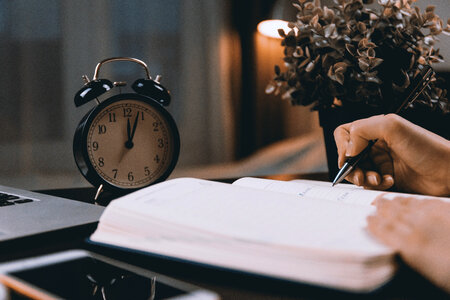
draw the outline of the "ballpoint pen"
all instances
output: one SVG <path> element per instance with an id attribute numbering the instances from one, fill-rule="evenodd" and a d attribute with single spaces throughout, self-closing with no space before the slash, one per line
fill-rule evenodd
<path id="1" fill-rule="evenodd" d="M 416 77 L 410 85 L 413 88 L 408 91 L 408 95 L 403 102 L 398 108 L 395 112 L 397 114 L 404 108 L 408 106 L 415 101 L 428 85 L 432 79 L 435 73 L 431 67 L 426 64 L 417 77 Z M 370 140 L 367 146 L 362 152 L 355 156 L 347 158 L 346 162 L 344 164 L 337 174 L 333 181 L 332 186 L 334 186 L 342 181 L 369 152 L 371 148 L 376 142 L 378 140 Z"/>

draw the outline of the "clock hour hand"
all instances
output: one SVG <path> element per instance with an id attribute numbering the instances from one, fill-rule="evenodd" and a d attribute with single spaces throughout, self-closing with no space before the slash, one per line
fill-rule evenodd
<path id="1" fill-rule="evenodd" d="M 128 117 L 127 122 L 127 139 L 130 140 L 131 140 L 131 129 L 130 120 Z"/>
<path id="2" fill-rule="evenodd" d="M 131 130 L 130 120 L 128 117 L 127 122 L 127 141 L 125 142 L 125 146 L 127 149 L 131 149 L 134 145 L 132 141 Z"/>

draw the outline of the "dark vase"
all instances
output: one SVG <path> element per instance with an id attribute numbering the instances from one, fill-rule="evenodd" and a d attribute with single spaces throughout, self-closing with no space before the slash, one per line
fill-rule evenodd
<path id="1" fill-rule="evenodd" d="M 363 110 L 364 109 L 354 110 L 338 108 L 331 108 L 329 109 L 319 110 L 319 115 L 320 125 L 323 130 L 330 181 L 333 180 L 338 171 L 338 166 L 337 161 L 338 157 L 337 153 L 337 149 L 333 134 L 335 129 L 340 125 L 364 118 L 379 114 L 379 112 Z M 450 139 L 450 114 L 441 114 L 443 113 L 433 111 L 426 107 L 416 107 L 402 112 L 401 116 L 416 124 L 441 136 L 447 139 Z"/>
<path id="2" fill-rule="evenodd" d="M 369 117 L 376 114 L 375 112 L 371 112 L 362 110 L 356 110 L 344 109 L 337 107 L 339 108 L 334 108 L 319 110 L 319 117 L 320 125 L 323 129 L 324 139 L 326 150 L 327 162 L 329 179 L 333 180 L 339 170 L 337 161 L 338 161 L 337 147 L 334 138 L 334 130 L 339 126 L 346 123 L 352 122 L 356 120 Z"/>

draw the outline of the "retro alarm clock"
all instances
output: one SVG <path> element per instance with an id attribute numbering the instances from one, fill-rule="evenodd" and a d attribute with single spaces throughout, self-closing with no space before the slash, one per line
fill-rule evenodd
<path id="1" fill-rule="evenodd" d="M 92 81 L 85 75 L 83 77 L 86 83 L 76 94 L 74 99 L 76 108 L 93 100 L 97 100 L 97 105 L 88 112 L 79 123 L 74 136 L 73 145 L 74 157 L 79 170 L 90 183 L 98 188 L 96 199 L 101 191 L 105 190 L 115 193 L 126 193 L 165 180 L 173 170 L 177 162 L 180 148 L 180 142 L 178 130 L 173 118 L 165 108 L 169 104 L 171 99 L 169 91 L 160 84 L 160 74 L 153 80 L 150 76 L 148 67 L 144 62 L 138 59 L 125 57 L 116 57 L 106 59 L 97 64 Z M 127 82 L 112 82 L 107 79 L 99 79 L 99 72 L 102 65 L 118 61 L 137 63 L 144 68 L 146 77 L 136 80 L 131 87 L 134 93 L 120 93 Z M 98 100 L 101 95 L 106 98 L 102 101 Z M 112 94 L 117 89 L 118 93 Z"/>

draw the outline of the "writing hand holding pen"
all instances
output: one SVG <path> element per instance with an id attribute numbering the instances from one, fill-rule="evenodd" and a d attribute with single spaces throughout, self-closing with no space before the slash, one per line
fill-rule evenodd
<path id="1" fill-rule="evenodd" d="M 361 152 L 367 146 L 370 141 L 377 140 L 371 148 L 367 158 L 359 164 L 347 175 L 346 179 L 357 185 L 372 189 L 385 190 L 394 186 L 401 191 L 431 195 L 446 196 L 450 195 L 450 141 L 424 129 L 410 122 L 395 114 L 387 114 L 359 120 L 339 126 L 334 132 L 338 153 L 338 161 L 339 167 L 343 166 L 348 157 L 355 156 Z"/>
<path id="2" fill-rule="evenodd" d="M 415 77 L 406 91 L 406 94 L 404 100 L 394 113 L 398 114 L 405 108 L 415 101 L 429 84 L 434 77 L 434 71 L 429 65 L 424 66 L 419 75 Z M 333 181 L 333 186 L 346 178 L 361 161 L 363 161 L 371 150 L 372 146 L 377 142 L 377 139 L 373 139 L 368 142 L 366 146 L 361 152 L 357 153 L 353 156 L 348 156 L 347 160 L 341 165 L 339 165 L 340 169 L 338 173 Z"/>

